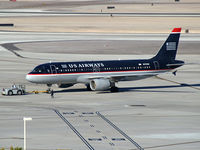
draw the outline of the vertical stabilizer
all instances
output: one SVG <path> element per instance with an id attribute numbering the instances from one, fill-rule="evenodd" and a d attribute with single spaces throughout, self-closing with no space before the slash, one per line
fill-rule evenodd
<path id="1" fill-rule="evenodd" d="M 151 59 L 158 60 L 164 60 L 168 62 L 174 61 L 176 57 L 177 50 L 179 42 L 180 32 L 181 32 L 181 28 L 174 28 L 163 45 L 162 46 L 161 48 L 155 57 L 154 57 Z"/>

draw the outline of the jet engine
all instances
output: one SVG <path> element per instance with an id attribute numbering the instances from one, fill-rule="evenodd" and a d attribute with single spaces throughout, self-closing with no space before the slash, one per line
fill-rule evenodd
<path id="1" fill-rule="evenodd" d="M 60 88 L 67 88 L 73 86 L 75 84 L 58 84 L 56 85 Z"/>
<path id="2" fill-rule="evenodd" d="M 91 90 L 96 91 L 101 91 L 109 89 L 111 84 L 109 83 L 111 82 L 107 79 L 94 79 L 90 81 L 90 86 Z"/>

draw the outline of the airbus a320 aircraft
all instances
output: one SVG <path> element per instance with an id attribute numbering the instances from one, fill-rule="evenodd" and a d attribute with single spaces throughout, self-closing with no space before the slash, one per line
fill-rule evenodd
<path id="1" fill-rule="evenodd" d="M 88 90 L 99 91 L 107 90 L 109 89 L 113 92 L 117 92 L 118 88 L 115 85 L 116 82 L 122 81 L 126 81 L 137 80 L 155 76 L 161 73 L 172 71 L 178 67 L 183 66 L 185 61 L 175 60 L 180 36 L 181 28 L 174 28 L 163 45 L 162 46 L 156 56 L 150 59 L 128 60 L 119 60 L 97 61 L 89 61 L 67 62 L 53 62 L 37 65 L 31 72 L 27 74 L 26 79 L 31 82 L 39 84 L 47 84 L 49 87 L 53 84 L 57 84 L 59 88 L 64 88 L 72 86 L 78 83 L 82 83 L 86 85 Z"/>

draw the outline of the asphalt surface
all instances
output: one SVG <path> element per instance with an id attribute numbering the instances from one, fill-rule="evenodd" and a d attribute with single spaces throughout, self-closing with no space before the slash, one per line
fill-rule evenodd
<path id="1" fill-rule="evenodd" d="M 78 84 L 72 87 L 64 89 L 60 89 L 56 85 L 52 87 L 55 91 L 54 98 L 45 93 L 34 94 L 30 92 L 37 90 L 42 91 L 47 89 L 46 85 L 39 85 L 30 83 L 25 80 L 26 74 L 39 64 L 51 61 L 68 61 L 118 59 L 132 59 L 149 58 L 156 54 L 161 45 L 167 38 L 168 34 L 121 34 L 86 33 L 68 33 L 64 29 L 68 23 L 64 24 L 59 33 L 51 33 L 56 30 L 49 31 L 49 29 L 59 27 L 58 17 L 54 17 L 53 21 L 57 26 L 48 26 L 44 20 L 41 30 L 37 30 L 40 22 L 33 20 L 42 16 L 44 18 L 54 16 L 65 16 L 71 18 L 75 17 L 84 19 L 83 15 L 90 18 L 101 17 L 105 17 L 110 18 L 111 13 L 74 13 L 73 10 L 80 10 L 87 11 L 87 6 L 91 6 L 94 12 L 107 9 L 104 5 L 111 4 L 146 4 L 151 7 L 154 8 L 151 13 L 112 13 L 114 19 L 116 15 L 122 18 L 143 18 L 147 17 L 146 21 L 154 19 L 157 27 L 162 24 L 163 29 L 158 31 L 167 33 L 165 28 L 172 28 L 170 26 L 183 25 L 183 30 L 190 29 L 191 32 L 198 31 L 198 20 L 200 13 L 190 9 L 198 10 L 199 2 L 195 0 L 191 2 L 186 1 L 178 3 L 166 1 L 159 3 L 156 0 L 155 8 L 146 0 L 127 0 L 111 1 L 100 1 L 55 1 L 47 1 L 43 2 L 35 1 L 0 2 L 0 17 L 4 20 L 0 23 L 14 23 L 14 27 L 10 28 L 2 28 L 0 32 L 0 91 L 4 88 L 10 87 L 13 83 L 26 85 L 27 94 L 22 96 L 4 96 L 0 95 L 0 147 L 8 149 L 12 146 L 17 147 L 23 147 L 23 117 L 32 117 L 33 120 L 27 122 L 27 149 L 34 150 L 84 150 L 88 149 L 103 150 L 134 150 L 138 149 L 161 150 L 199 150 L 200 144 L 200 84 L 199 80 L 200 68 L 200 54 L 199 52 L 200 34 L 182 34 L 181 36 L 177 59 L 183 60 L 186 64 L 178 69 L 176 77 L 170 73 L 163 74 L 156 77 L 135 81 L 116 83 L 119 88 L 119 93 L 111 93 L 108 91 L 97 92 L 87 91 L 84 85 Z M 177 25 L 168 24 L 166 20 L 161 23 L 155 17 L 168 18 L 175 21 L 178 16 Z M 41 31 L 46 29 L 50 33 L 37 32 L 10 32 L 16 28 L 25 31 Z M 157 11 L 162 13 L 156 13 L 156 4 L 162 4 L 167 6 L 162 10 Z M 90 26 L 90 20 L 80 27 L 85 31 L 89 28 L 96 26 Z M 181 8 L 173 11 L 173 13 L 164 13 L 174 8 L 166 9 L 170 6 L 181 6 Z M 20 22 L 20 17 L 26 19 L 33 16 L 37 17 L 30 18 L 30 22 Z M 154 25 L 154 20 L 152 25 L 145 31 L 152 32 L 152 27 L 157 29 Z M 132 30 L 132 27 L 122 25 L 121 29 Z M 118 31 L 119 27 L 117 30 L 109 30 L 109 33 Z M 139 6 L 138 12 L 145 9 Z M 144 29 L 142 22 L 141 23 L 141 29 Z M 189 4 L 189 9 L 185 8 Z M 123 8 L 121 11 L 125 12 Z M 76 19 L 74 23 L 76 26 Z"/>
<path id="2" fill-rule="evenodd" d="M 120 55 L 120 54 L 127 55 L 131 54 L 134 55 L 140 55 L 144 54 L 153 55 L 157 53 L 161 46 L 168 36 L 168 34 L 107 34 L 101 34 L 79 33 L 74 34 L 72 33 L 37 33 L 25 32 L 27 33 L 21 32 L 0 32 L 1 36 L 0 43 L 2 47 L 1 49 L 5 48 L 11 51 L 19 52 L 23 51 L 24 52 L 51 53 L 79 54 L 109 54 L 109 55 L 114 53 Z M 182 34 L 180 40 L 178 54 L 200 54 L 199 48 L 200 46 L 200 34 Z"/>
<path id="3" fill-rule="evenodd" d="M 199 34 L 183 34 L 180 40 L 180 45 L 191 43 L 188 47 L 195 50 L 184 54 L 178 54 L 177 58 L 186 62 L 184 66 L 179 69 L 175 77 L 170 72 L 159 76 L 161 78 L 152 78 L 136 81 L 117 83 L 120 89 L 120 93 L 110 93 L 109 91 L 99 92 L 88 92 L 84 85 L 79 84 L 66 89 L 60 89 L 53 85 L 55 94 L 53 99 L 47 94 L 42 93 L 38 94 L 29 94 L 22 96 L 0 96 L 0 147 L 4 147 L 9 148 L 11 145 L 16 146 L 23 147 L 23 117 L 32 117 L 33 121 L 27 122 L 27 148 L 34 150 L 72 149 L 76 150 L 91 149 L 104 150 L 117 149 L 123 150 L 132 149 L 150 149 L 169 150 L 174 149 L 179 150 L 198 150 L 200 146 L 200 123 L 199 118 L 200 114 L 199 107 L 200 105 L 199 100 L 200 88 L 199 77 L 200 69 L 199 65 L 200 59 L 197 47 L 193 46 L 193 42 L 199 42 Z M 26 84 L 26 91 L 41 90 L 45 90 L 47 86 L 28 83 L 25 79 L 25 75 L 38 64 L 50 61 L 58 61 L 91 60 L 102 59 L 127 59 L 151 57 L 153 54 L 146 52 L 147 55 L 137 55 L 129 54 L 125 55 L 119 54 L 115 54 L 114 50 L 121 51 L 119 45 L 113 44 L 113 54 L 103 54 L 98 52 L 91 54 L 78 54 L 77 53 L 69 54 L 67 52 L 51 53 L 48 49 L 42 50 L 40 49 L 54 45 L 54 50 L 61 49 L 62 42 L 69 42 L 73 41 L 70 45 L 75 47 L 76 42 L 95 41 L 103 40 L 101 44 L 97 44 L 97 48 L 104 42 L 112 41 L 121 42 L 141 42 L 138 38 L 143 39 L 143 43 L 147 42 L 156 52 L 157 48 L 154 42 L 162 43 L 168 35 L 150 34 L 120 34 L 116 36 L 115 34 L 88 34 L 78 33 L 74 34 L 68 33 L 64 34 L 50 33 L 1 32 L 0 37 L 1 44 L 8 44 L 4 47 L 0 46 L 1 53 L 0 64 L 0 89 L 8 87 L 14 83 L 19 84 Z M 39 44 L 42 48 L 34 51 L 34 44 Z M 126 47 L 132 49 L 133 45 L 129 43 Z M 138 52 L 138 48 L 133 48 L 134 53 Z M 141 48 L 145 53 L 145 45 Z M 13 51 L 23 57 L 16 56 Z M 87 45 L 89 49 L 91 45 Z"/>

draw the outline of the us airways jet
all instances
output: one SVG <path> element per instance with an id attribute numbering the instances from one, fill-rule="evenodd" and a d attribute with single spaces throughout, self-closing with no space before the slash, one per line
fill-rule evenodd
<path id="1" fill-rule="evenodd" d="M 113 92 L 117 92 L 118 88 L 115 85 L 116 82 L 122 81 L 126 81 L 137 80 L 155 76 L 161 73 L 172 71 L 184 64 L 185 61 L 175 60 L 180 36 L 181 28 L 174 28 L 169 36 L 160 49 L 156 56 L 152 58 L 148 59 L 130 60 L 118 60 L 96 61 L 89 61 L 67 62 L 53 62 L 37 65 L 31 72 L 27 74 L 26 79 L 31 82 L 39 84 L 47 84 L 49 87 L 53 84 L 57 84 L 59 88 L 64 88 L 72 86 L 77 83 L 82 83 L 86 85 L 88 90 L 99 91 L 107 90 L 109 89 Z"/>

